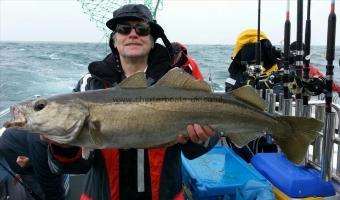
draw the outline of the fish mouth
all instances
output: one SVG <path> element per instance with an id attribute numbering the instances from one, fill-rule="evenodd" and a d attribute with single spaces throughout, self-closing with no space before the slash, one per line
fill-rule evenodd
<path id="1" fill-rule="evenodd" d="M 13 120 L 7 121 L 2 125 L 6 128 L 17 127 L 23 127 L 27 124 L 27 120 L 24 114 L 20 108 L 16 106 L 11 106 L 10 110 L 13 117 L 12 119 Z"/>

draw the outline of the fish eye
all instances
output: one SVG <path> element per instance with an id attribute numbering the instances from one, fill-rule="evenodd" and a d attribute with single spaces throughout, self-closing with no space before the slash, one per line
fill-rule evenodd
<path id="1" fill-rule="evenodd" d="M 45 107 L 47 103 L 47 101 L 42 99 L 43 100 L 38 100 L 34 105 L 34 110 L 36 111 L 40 111 L 45 108 Z"/>

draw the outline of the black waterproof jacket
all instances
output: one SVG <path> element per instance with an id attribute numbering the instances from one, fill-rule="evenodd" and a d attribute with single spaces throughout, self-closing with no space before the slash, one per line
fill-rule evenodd
<path id="1" fill-rule="evenodd" d="M 189 141 L 186 145 L 177 144 L 162 150 L 151 150 L 149 149 L 144 151 L 144 162 L 145 192 L 137 192 L 137 149 L 131 149 L 127 150 L 119 149 L 114 149 L 96 150 L 92 152 L 89 159 L 82 159 L 79 155 L 80 147 L 74 147 L 65 150 L 53 145 L 49 147 L 50 164 L 54 171 L 73 174 L 86 173 L 86 178 L 84 192 L 81 199 L 105 200 L 114 199 L 121 199 L 132 200 L 141 199 L 145 200 L 150 199 L 161 199 L 168 200 L 173 199 L 176 195 L 182 191 L 181 158 L 181 151 L 189 159 L 195 158 L 209 151 L 217 142 L 219 138 L 217 133 L 211 139 L 207 148 Z M 93 62 L 89 66 L 89 74 L 83 77 L 73 91 L 78 92 L 84 90 L 92 90 L 112 87 L 116 85 L 125 78 L 120 68 L 115 65 L 114 57 L 111 53 L 102 61 Z M 150 52 L 146 74 L 148 82 L 151 85 L 161 78 L 165 73 L 171 69 L 171 63 L 166 50 L 164 47 L 156 43 L 154 48 Z M 153 172 L 150 168 L 154 169 L 155 164 L 161 166 L 161 173 L 159 174 Z M 159 187 L 157 187 L 157 180 L 159 180 Z"/>

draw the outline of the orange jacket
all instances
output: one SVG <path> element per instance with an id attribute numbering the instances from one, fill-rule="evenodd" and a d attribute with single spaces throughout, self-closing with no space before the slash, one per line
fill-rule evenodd
<path id="1" fill-rule="evenodd" d="M 310 71 L 309 72 L 309 77 L 312 78 L 312 77 L 325 78 L 325 75 L 321 72 L 315 67 L 311 64 L 309 64 Z M 335 81 L 333 81 L 332 86 L 332 90 L 335 92 L 340 92 L 340 86 L 338 84 L 337 85 Z"/>

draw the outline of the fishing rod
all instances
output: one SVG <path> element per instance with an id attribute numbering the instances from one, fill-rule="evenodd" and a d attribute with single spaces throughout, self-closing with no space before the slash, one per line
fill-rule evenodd
<path id="1" fill-rule="evenodd" d="M 308 0 L 307 9 L 307 15 L 305 31 L 305 51 L 304 56 L 304 77 L 303 75 L 304 82 L 308 82 L 309 80 L 309 74 L 310 70 L 309 66 L 310 62 L 310 52 L 311 34 L 311 23 L 310 16 L 311 0 Z M 308 96 L 309 95 L 305 94 L 303 96 L 303 116 L 307 117 L 310 115 L 309 111 L 308 100 Z"/>
<path id="2" fill-rule="evenodd" d="M 336 23 L 335 4 L 335 0 L 332 0 L 331 7 L 331 11 L 329 15 L 328 21 L 327 42 L 327 47 L 326 58 L 327 62 L 326 69 L 326 92 L 327 90 L 326 97 L 326 112 L 329 113 L 331 112 L 332 104 L 332 91 L 333 75 L 334 75 L 333 71 L 334 67 L 333 63 L 335 51 L 335 41 Z"/>
<path id="3" fill-rule="evenodd" d="M 303 0 L 297 0 L 297 40 L 296 39 L 297 44 L 295 61 L 296 59 L 295 66 L 295 72 L 297 76 L 297 77 L 302 78 L 303 59 L 303 46 L 302 42 L 303 28 Z M 299 96 L 301 96 L 300 93 Z"/>
<path id="4" fill-rule="evenodd" d="M 289 93 L 289 91 L 288 86 L 290 81 L 289 78 L 290 58 L 290 34 L 291 30 L 290 13 L 290 0 L 287 0 L 286 21 L 285 19 L 284 30 L 284 57 L 283 61 L 284 67 L 283 84 L 284 98 L 283 107 L 283 111 L 284 115 L 291 115 L 291 111 L 292 103 Z"/>
<path id="5" fill-rule="evenodd" d="M 261 21 L 260 23 L 261 7 L 261 0 L 258 0 L 258 19 L 257 36 L 256 48 L 255 51 L 256 65 L 259 66 L 261 65 L 261 49 L 260 34 L 261 34 L 260 31 L 260 25 Z"/>
<path id="6" fill-rule="evenodd" d="M 327 42 L 326 58 L 327 62 L 326 69 L 326 87 L 325 109 L 326 115 L 324 131 L 323 146 L 323 153 L 321 166 L 322 170 L 321 174 L 323 179 L 327 181 L 331 179 L 331 161 L 333 145 L 334 130 L 335 120 L 335 114 L 332 110 L 332 92 L 333 74 L 334 65 L 333 65 L 335 49 L 335 43 L 336 23 L 335 4 L 335 0 L 331 0 L 331 6 L 330 13 L 328 19 Z"/>
<path id="7" fill-rule="evenodd" d="M 303 29 L 303 0 L 297 0 L 297 38 L 296 42 L 297 46 L 295 58 L 295 73 L 296 77 L 295 81 L 297 81 L 297 86 L 298 86 L 299 90 L 296 91 L 296 104 L 295 115 L 298 116 L 302 116 L 302 97 L 301 95 L 302 91 L 302 87 L 299 87 L 300 85 L 301 86 L 300 80 L 302 80 L 303 59 L 304 54 L 302 41 Z"/>
<path id="8" fill-rule="evenodd" d="M 296 94 L 296 116 L 309 116 L 310 109 L 308 106 L 308 97 L 318 95 L 323 92 L 324 84 L 323 80 L 315 77 L 311 78 L 308 76 L 310 70 L 309 66 L 310 60 L 311 23 L 310 16 L 311 0 L 308 0 L 307 13 L 306 25 L 305 32 L 305 50 L 302 43 L 303 11 L 303 1 L 298 1 L 298 8 L 297 39 L 294 49 L 290 46 L 290 30 L 291 26 L 289 17 L 290 13 L 290 2 L 291 1 L 287 0 L 287 5 L 286 18 L 284 32 L 284 41 L 283 68 L 284 69 L 282 78 L 283 88 L 283 106 L 281 109 L 285 115 L 291 115 L 291 111 L 288 109 L 292 107 L 288 99 L 291 99 L 290 92 Z M 290 66 L 294 65 L 291 71 Z M 302 69 L 304 73 L 302 77 Z M 303 93 L 303 97 L 301 97 Z"/>
<path id="9" fill-rule="evenodd" d="M 258 15 L 257 34 L 257 39 L 255 47 L 255 70 L 254 68 L 255 76 L 255 81 L 254 86 L 258 91 L 262 98 L 266 99 L 266 94 L 264 89 L 262 92 L 261 88 L 261 84 L 260 82 L 262 69 L 261 60 L 261 43 L 260 39 L 261 33 L 261 0 L 258 0 Z"/>
<path id="10" fill-rule="evenodd" d="M 261 61 L 261 31 L 260 27 L 261 21 L 260 23 L 261 9 L 261 0 L 258 0 L 258 20 L 256 38 L 255 47 L 254 51 L 255 63 L 249 63 L 246 61 L 241 61 L 241 65 L 247 66 L 246 67 L 246 72 L 244 73 L 248 78 L 248 79 L 245 84 L 249 84 L 253 86 L 257 91 L 260 96 L 265 99 L 266 94 L 265 96 L 264 90 L 262 90 L 264 83 L 260 80 L 263 79 L 262 72 L 263 66 L 262 68 Z"/>
<path id="11" fill-rule="evenodd" d="M 261 91 L 260 81 L 257 79 L 259 78 L 262 71 L 261 58 L 261 49 L 262 51 L 260 38 L 261 34 L 261 0 L 258 0 L 258 20 L 257 35 L 257 39 L 255 51 L 256 64 L 255 64 L 257 68 L 256 78 L 256 82 L 255 85 L 256 89 L 259 89 L 261 96 L 267 101 L 269 106 L 268 111 L 274 113 L 275 110 L 275 94 L 272 94 L 268 95 L 266 90 L 262 91 L 262 94 Z M 270 133 L 267 133 L 265 137 L 268 144 L 272 144 L 272 137 Z M 269 99 L 272 99 L 271 104 L 270 104 Z M 274 107 L 272 106 L 269 105 L 273 105 L 274 105 Z"/>
<path id="12" fill-rule="evenodd" d="M 8 173 L 17 181 L 18 181 L 20 185 L 22 185 L 29 194 L 36 200 L 42 200 L 42 198 L 29 188 L 29 186 L 23 182 L 20 178 L 16 177 L 16 175 L 2 163 L 0 161 L 0 166 Z"/>

